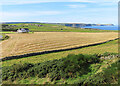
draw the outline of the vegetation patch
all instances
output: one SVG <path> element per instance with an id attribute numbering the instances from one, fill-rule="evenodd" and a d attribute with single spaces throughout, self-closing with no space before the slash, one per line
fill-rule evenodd
<path id="1" fill-rule="evenodd" d="M 50 78 L 51 81 L 56 80 L 72 78 L 74 78 L 78 76 L 82 76 L 82 75 L 86 74 L 92 70 L 89 68 L 90 64 L 96 63 L 100 62 L 100 59 L 95 55 L 81 55 L 83 54 L 76 55 L 72 54 L 70 55 L 69 55 L 65 58 L 64 58 L 57 60 L 49 61 L 41 63 L 33 64 L 28 63 L 22 64 L 15 64 L 11 66 L 7 66 L 2 69 L 3 70 L 2 75 L 3 81 L 5 80 L 9 80 L 13 81 L 17 79 L 18 78 L 25 79 L 29 77 L 34 77 L 43 78 L 47 77 Z"/>
<path id="2" fill-rule="evenodd" d="M 78 84 L 89 84 L 87 83 L 92 84 L 118 84 L 118 61 L 114 63 L 113 63 L 109 66 L 107 68 L 103 69 L 103 71 L 93 75 L 92 76 L 87 78 L 86 80 L 85 78 L 85 81 L 81 83 L 81 82 L 82 81 L 78 82 Z M 76 84 L 77 84 L 77 83 L 76 83 Z"/>
<path id="3" fill-rule="evenodd" d="M 0 41 L 5 40 L 6 40 L 10 37 L 8 35 L 2 34 L 2 39 L 0 39 Z"/>
<path id="4" fill-rule="evenodd" d="M 3 72 L 2 70 L 3 77 L 2 75 L 3 81 L 3 83 L 16 83 L 31 84 L 31 82 L 38 84 L 76 84 L 83 85 L 81 86 L 92 84 L 118 84 L 118 71 L 119 73 L 118 64 L 119 60 L 116 58 L 104 59 L 106 60 L 101 59 L 101 57 L 108 57 L 112 55 L 117 56 L 115 55 L 119 55 L 115 53 L 106 53 L 102 54 L 86 55 L 80 54 L 76 55 L 72 54 L 68 55 L 66 58 L 62 58 L 58 60 L 47 61 L 45 62 L 33 64 L 29 63 L 19 64 L 15 64 L 11 66 L 9 66 L 3 67 Z"/>

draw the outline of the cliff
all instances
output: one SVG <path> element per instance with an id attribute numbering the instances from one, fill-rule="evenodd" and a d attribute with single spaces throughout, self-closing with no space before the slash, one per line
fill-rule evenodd
<path id="1" fill-rule="evenodd" d="M 56 23 L 58 24 L 71 27 L 76 27 L 76 28 L 80 27 L 91 26 L 115 26 L 112 24 L 90 24 L 78 23 Z"/>

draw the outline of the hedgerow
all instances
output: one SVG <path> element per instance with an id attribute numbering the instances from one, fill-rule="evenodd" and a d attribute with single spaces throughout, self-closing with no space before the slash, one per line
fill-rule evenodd
<path id="1" fill-rule="evenodd" d="M 86 78 L 88 79 L 81 80 L 76 82 L 75 84 L 79 84 L 83 86 L 85 85 L 92 84 L 98 84 L 96 85 L 103 84 L 110 84 L 108 85 L 113 84 L 118 84 L 116 83 L 120 82 L 119 80 L 118 82 L 118 76 L 119 78 L 118 73 L 119 73 L 118 66 L 118 61 L 114 63 L 113 62 L 110 66 L 109 65 L 107 69 L 106 67 L 103 71 L 93 75 L 89 77 Z"/>
<path id="2" fill-rule="evenodd" d="M 11 66 L 7 67 L 3 67 L 3 71 L 2 75 L 3 80 L 9 80 L 13 81 L 17 79 L 18 78 L 24 79 L 30 77 L 37 77 L 42 78 L 46 77 L 50 78 L 51 81 L 56 80 L 60 80 L 61 78 L 64 79 L 70 78 L 74 78 L 78 76 L 80 76 L 84 74 L 86 74 L 92 70 L 89 68 L 90 64 L 96 63 L 100 61 L 100 60 L 97 56 L 93 55 L 83 55 L 81 54 L 77 55 L 71 54 L 69 55 L 65 58 L 64 58 L 57 60 L 49 61 L 41 63 L 33 64 L 28 63 L 22 64 L 15 64 Z"/>

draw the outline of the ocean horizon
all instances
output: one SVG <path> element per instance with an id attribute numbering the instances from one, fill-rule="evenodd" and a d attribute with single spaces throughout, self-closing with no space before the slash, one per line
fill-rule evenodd
<path id="1" fill-rule="evenodd" d="M 86 26 L 81 28 L 91 28 L 95 29 L 108 30 L 118 30 L 118 26 L 117 25 L 113 26 Z"/>

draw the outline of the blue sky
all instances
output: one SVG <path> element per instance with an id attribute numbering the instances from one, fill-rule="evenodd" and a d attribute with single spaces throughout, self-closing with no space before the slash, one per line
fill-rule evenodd
<path id="1" fill-rule="evenodd" d="M 60 23 L 70 22 L 77 23 L 106 23 L 104 24 L 110 23 L 117 24 L 118 20 L 118 0 L 2 0 L 4 1 L 0 1 L 1 3 L 1 9 L 0 14 L 2 17 L 2 21 L 5 22 L 39 22 Z"/>

